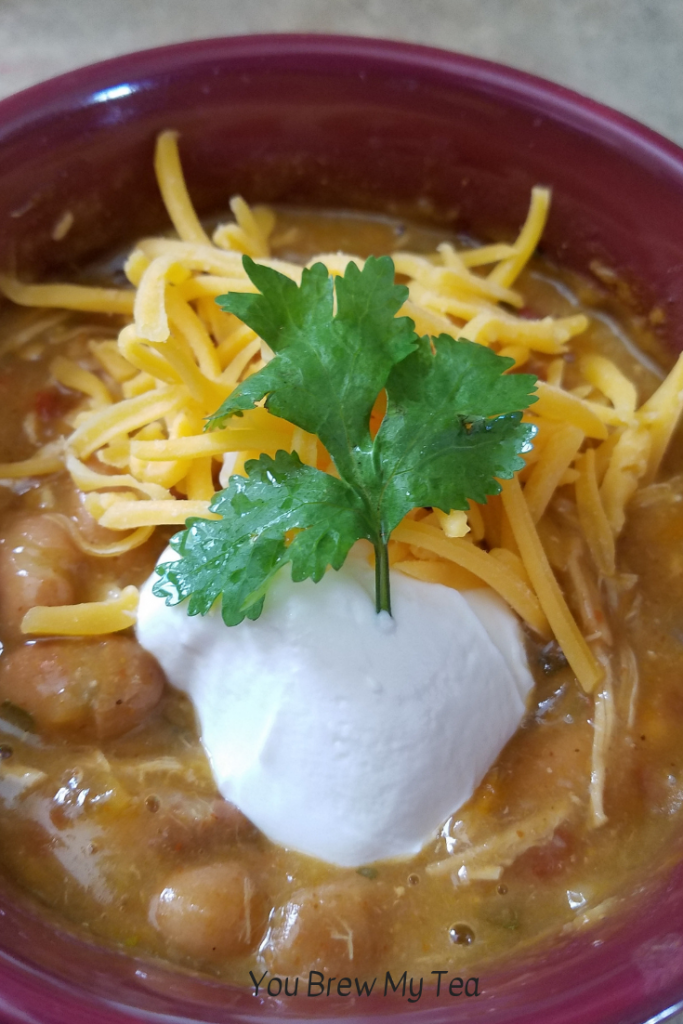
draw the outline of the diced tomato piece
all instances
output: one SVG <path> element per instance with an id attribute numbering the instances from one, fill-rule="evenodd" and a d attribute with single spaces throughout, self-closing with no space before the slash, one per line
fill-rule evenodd
<path id="1" fill-rule="evenodd" d="M 48 422 L 63 417 L 72 407 L 74 403 L 74 396 L 56 387 L 50 387 L 37 391 L 34 397 L 34 409 L 36 413 L 43 422 Z"/>
<path id="2" fill-rule="evenodd" d="M 530 848 L 518 859 L 516 867 L 529 872 L 537 878 L 542 879 L 559 876 L 564 872 L 575 850 L 575 838 L 568 829 L 559 827 L 550 841 L 543 845 Z"/>

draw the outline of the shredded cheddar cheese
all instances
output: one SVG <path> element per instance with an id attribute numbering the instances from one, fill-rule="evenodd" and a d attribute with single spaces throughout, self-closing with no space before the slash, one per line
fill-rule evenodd
<path id="1" fill-rule="evenodd" d="M 31 458 L 16 462 L 0 463 L 0 479 L 19 479 L 28 477 L 49 475 L 58 472 L 64 468 L 65 458 L 62 446 L 51 443 L 38 450 Z"/>
<path id="2" fill-rule="evenodd" d="M 533 520 L 536 524 L 545 511 L 558 486 L 564 484 L 564 476 L 574 461 L 585 438 L 584 432 L 579 428 L 570 424 L 563 424 L 553 431 L 550 438 L 544 446 L 527 479 L 524 493 Z"/>
<path id="3" fill-rule="evenodd" d="M 134 293 L 124 289 L 103 288 L 66 284 L 24 285 L 7 275 L 0 275 L 0 292 L 16 304 L 31 307 L 64 309 L 87 312 L 97 312 L 130 315 L 133 311 Z"/>
<path id="4" fill-rule="evenodd" d="M 154 525 L 169 525 L 182 526 L 189 517 L 214 518 L 221 518 L 209 510 L 209 500 L 177 500 L 172 502 L 160 501 L 130 501 L 122 500 L 114 503 L 104 511 L 99 520 L 102 525 L 111 529 L 123 529 L 136 528 Z"/>
<path id="5" fill-rule="evenodd" d="M 21 630 L 23 634 L 39 635 L 88 636 L 115 632 L 127 629 L 134 624 L 139 595 L 136 586 L 127 586 L 111 600 L 81 604 L 48 607 L 44 606 L 36 606 L 26 613 L 21 623 Z"/>
<path id="6" fill-rule="evenodd" d="M 446 560 L 452 562 L 476 576 L 497 591 L 518 614 L 541 636 L 548 636 L 548 622 L 538 599 L 522 577 L 487 552 L 460 538 L 447 538 L 441 530 L 424 523 L 405 520 L 392 533 L 393 538 L 433 553 Z"/>
<path id="7" fill-rule="evenodd" d="M 171 220 L 180 238 L 187 241 L 210 244 L 210 240 L 204 230 L 196 214 L 187 190 L 179 157 L 177 142 L 177 133 L 170 131 L 163 131 L 157 141 L 155 156 L 155 170 L 161 193 Z"/>
<path id="8" fill-rule="evenodd" d="M 536 186 L 517 241 L 461 249 L 444 241 L 431 256 L 403 251 L 393 254 L 396 270 L 408 284 L 409 297 L 398 314 L 412 317 L 419 333 L 469 339 L 512 359 L 515 369 L 542 365 L 537 401 L 524 417 L 538 428 L 536 443 L 519 478 L 504 482 L 502 496 L 463 510 L 415 510 L 393 532 L 389 554 L 394 569 L 421 580 L 458 588 L 492 586 L 538 636 L 556 638 L 584 690 L 595 695 L 595 738 L 590 796 L 592 823 L 605 821 L 602 799 L 605 761 L 612 729 L 612 678 L 608 654 L 584 636 L 595 623 L 582 566 L 593 565 L 598 581 L 614 579 L 616 544 L 633 496 L 653 481 L 683 409 L 683 356 L 655 393 L 639 407 L 637 388 L 610 358 L 584 353 L 569 371 L 571 341 L 590 326 L 585 315 L 531 317 L 516 283 L 540 241 L 549 211 L 550 190 Z M 334 473 L 330 457 L 315 437 L 257 407 L 214 433 L 203 433 L 204 422 L 239 383 L 274 356 L 255 332 L 216 306 L 216 295 L 255 290 L 241 263 L 245 253 L 299 283 L 302 267 L 271 256 L 270 241 L 276 217 L 267 207 L 251 207 L 238 195 L 229 202 L 235 222 L 220 224 L 210 238 L 195 211 L 182 171 L 176 132 L 165 131 L 158 138 L 154 169 L 176 238 L 141 238 L 124 265 L 130 288 L 100 288 L 66 284 L 24 284 L 7 275 L 0 276 L 0 292 L 17 304 L 52 310 L 13 338 L 7 352 L 29 345 L 46 323 L 60 324 L 66 310 L 115 314 L 114 336 L 89 340 L 87 362 L 59 354 L 51 362 L 51 380 L 81 397 L 69 419 L 72 433 L 21 461 L 0 464 L 0 478 L 9 481 L 67 471 L 91 516 L 112 533 L 110 542 L 87 541 L 73 520 L 59 516 L 82 551 L 99 558 L 115 557 L 147 542 L 157 526 L 181 527 L 190 516 L 211 517 L 209 502 L 231 473 L 244 473 L 244 463 L 264 452 L 296 451 L 305 464 Z M 28 611 L 22 630 L 33 635 L 87 635 L 126 629 L 134 622 L 137 592 L 131 586 L 109 601 Z M 336 276 L 353 260 L 361 267 L 364 260 L 349 253 L 326 253 L 313 258 Z M 574 587 L 574 601 L 564 595 Z"/>
<path id="9" fill-rule="evenodd" d="M 509 518 L 515 540 L 519 548 L 521 557 L 542 609 L 568 661 L 584 689 L 590 693 L 603 676 L 602 670 L 581 633 L 568 607 L 550 566 L 517 478 L 503 482 L 503 506 Z"/>

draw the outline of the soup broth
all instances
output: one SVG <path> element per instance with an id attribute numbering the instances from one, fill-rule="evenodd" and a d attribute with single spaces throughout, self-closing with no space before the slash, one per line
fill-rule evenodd
<path id="1" fill-rule="evenodd" d="M 543 543 L 552 551 L 554 523 L 577 538 L 575 558 L 555 567 L 569 603 L 585 634 L 607 637 L 617 723 L 605 761 L 604 822 L 589 807 L 596 705 L 578 684 L 558 645 L 527 635 L 529 663 L 537 684 L 526 719 L 468 803 L 444 823 L 439 835 L 414 858 L 343 870 L 274 845 L 217 792 L 187 697 L 171 689 L 129 630 L 107 637 L 25 640 L 18 628 L 31 604 L 68 604 L 99 600 L 116 586 L 140 585 L 150 574 L 173 529 L 161 528 L 143 545 L 116 558 L 99 558 L 76 546 L 69 521 L 94 545 L 116 537 L 91 519 L 67 472 L 6 482 L 0 490 L 0 639 L 0 861 L 10 878 L 93 938 L 245 985 L 268 970 L 281 976 L 320 971 L 363 978 L 400 964 L 425 976 L 433 969 L 466 972 L 529 944 L 588 926 L 632 897 L 647 865 L 662 865 L 681 826 L 683 781 L 680 752 L 683 579 L 683 467 L 680 446 L 673 443 L 660 480 L 636 494 L 617 548 L 617 573 L 598 588 L 580 534 L 572 488 L 560 486 L 544 519 Z M 67 433 L 80 395 L 52 380 L 51 362 L 62 355 L 103 376 L 90 342 L 115 338 L 125 320 L 94 314 L 4 310 L 0 334 L 0 458 L 18 460 Z M 564 358 L 565 388 L 580 386 L 579 357 L 595 352 L 611 359 L 637 387 L 639 404 L 655 390 L 671 360 L 646 324 L 596 284 L 556 268 L 538 256 L 517 282 L 530 316 L 587 314 L 591 323 Z M 282 209 L 271 238 L 273 256 L 304 262 L 314 253 L 343 249 L 360 255 L 434 250 L 443 234 L 389 220 Z M 554 357 L 534 354 L 526 368 L 546 379 Z M 467 849 L 469 871 L 459 875 L 449 867 L 449 856 Z"/>

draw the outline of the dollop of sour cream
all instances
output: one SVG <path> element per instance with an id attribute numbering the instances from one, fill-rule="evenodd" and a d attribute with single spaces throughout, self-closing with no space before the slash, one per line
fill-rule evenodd
<path id="1" fill-rule="evenodd" d="M 190 695 L 218 789 L 274 842 L 340 866 L 352 867 L 418 852 L 448 816 L 466 802 L 523 717 L 532 685 L 517 617 L 488 589 L 462 592 L 392 573 L 392 618 L 374 609 L 374 570 L 354 552 L 339 572 L 329 571 L 320 583 L 292 583 L 288 569 L 281 572 L 270 587 L 261 618 L 226 628 L 216 606 L 206 617 L 188 617 L 184 606 L 169 607 L 152 594 L 153 576 L 142 589 L 137 629 L 140 644 L 156 656 L 171 684 Z M 169 549 L 160 561 L 176 557 Z"/>

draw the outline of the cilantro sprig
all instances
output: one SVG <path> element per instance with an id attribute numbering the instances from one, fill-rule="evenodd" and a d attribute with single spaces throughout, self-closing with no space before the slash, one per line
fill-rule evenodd
<path id="1" fill-rule="evenodd" d="M 232 293 L 218 298 L 219 305 L 251 327 L 276 354 L 264 368 L 241 383 L 206 424 L 213 430 L 264 400 L 270 412 L 317 436 L 330 454 L 340 478 L 303 464 L 295 452 L 279 451 L 245 463 L 246 478 L 235 475 L 211 503 L 211 510 L 222 515 L 220 520 L 193 519 L 170 541 L 180 559 L 158 566 L 154 593 L 174 605 L 188 598 L 188 614 L 206 614 L 220 596 L 223 619 L 228 626 L 260 616 L 269 582 L 289 562 L 293 580 L 321 579 L 329 565 L 339 570 L 354 542 L 364 537 L 375 547 L 377 610 L 391 611 L 387 544 L 392 531 L 411 508 L 428 505 L 449 512 L 501 492 L 498 480 L 512 477 L 524 464 L 520 454 L 529 450 L 536 428 L 522 422 L 522 411 L 534 401 L 535 376 L 505 373 L 514 363 L 477 344 L 445 335 L 433 339 L 417 337 L 411 319 L 396 316 L 409 291 L 394 282 L 394 264 L 389 257 L 369 258 L 361 271 L 353 262 L 335 282 L 321 263 L 303 271 L 301 285 L 245 256 L 244 267 L 259 294 Z M 374 440 L 370 431 L 370 414 L 381 391 L 386 390 L 387 410 Z"/>

